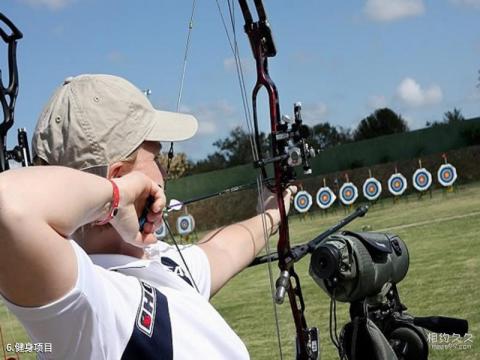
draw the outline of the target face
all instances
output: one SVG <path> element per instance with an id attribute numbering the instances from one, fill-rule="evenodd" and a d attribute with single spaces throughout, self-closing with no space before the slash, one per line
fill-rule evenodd
<path id="1" fill-rule="evenodd" d="M 405 177 L 401 174 L 400 173 L 396 173 L 391 176 L 388 181 L 388 186 L 389 192 L 395 196 L 399 196 L 403 194 L 407 188 L 407 181 Z"/>
<path id="2" fill-rule="evenodd" d="M 332 190 L 328 187 L 323 187 L 318 190 L 318 191 L 316 195 L 316 201 L 318 206 L 322 209 L 326 209 L 330 207 L 335 201 L 336 200 L 336 196 Z"/>
<path id="3" fill-rule="evenodd" d="M 312 205 L 312 198 L 310 194 L 306 191 L 299 191 L 296 195 L 294 199 L 294 206 L 296 210 L 300 213 L 304 213 L 308 211 Z"/>
<path id="4" fill-rule="evenodd" d="M 454 182 L 455 182 L 457 178 L 457 175 L 456 168 L 452 165 L 448 163 L 447 164 L 443 164 L 438 170 L 437 175 L 438 181 L 442 186 L 447 187 L 452 186 Z"/>
<path id="5" fill-rule="evenodd" d="M 178 234 L 182 235 L 187 235 L 194 231 L 195 226 L 195 222 L 193 217 L 190 215 L 182 215 L 184 216 L 180 216 L 177 220 L 177 230 Z"/>
<path id="6" fill-rule="evenodd" d="M 426 169 L 424 168 L 420 168 L 415 171 L 415 172 L 412 177 L 413 186 L 414 186 L 416 190 L 421 191 L 426 191 L 431 186 L 432 180 L 432 176 L 430 172 Z"/>
<path id="7" fill-rule="evenodd" d="M 365 198 L 371 201 L 378 199 L 381 194 L 382 190 L 382 186 L 380 181 L 373 177 L 371 177 L 366 180 L 363 185 L 363 194 Z"/>
<path id="8" fill-rule="evenodd" d="M 165 238 L 167 233 L 166 232 L 166 227 L 163 222 L 160 227 L 156 230 L 155 231 L 155 236 L 158 241 L 159 241 Z"/>
<path id="9" fill-rule="evenodd" d="M 352 183 L 348 182 L 343 184 L 340 190 L 339 194 L 341 202 L 346 205 L 350 205 L 354 203 L 358 196 L 358 190 L 356 186 Z"/>

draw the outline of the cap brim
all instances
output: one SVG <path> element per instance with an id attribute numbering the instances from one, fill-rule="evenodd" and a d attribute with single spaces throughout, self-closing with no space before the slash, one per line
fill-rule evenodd
<path id="1" fill-rule="evenodd" d="M 153 121 L 154 125 L 144 140 L 151 141 L 181 141 L 186 140 L 194 136 L 198 128 L 198 121 L 193 115 L 187 114 L 155 110 Z"/>

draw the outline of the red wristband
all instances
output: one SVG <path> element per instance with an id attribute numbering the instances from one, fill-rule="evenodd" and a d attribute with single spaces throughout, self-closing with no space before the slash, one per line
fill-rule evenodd
<path id="1" fill-rule="evenodd" d="M 112 185 L 112 197 L 110 210 L 108 214 L 104 219 L 100 220 L 95 223 L 97 225 L 104 225 L 110 222 L 116 215 L 118 211 L 120 196 L 118 187 L 116 183 L 110 179 L 109 180 Z"/>

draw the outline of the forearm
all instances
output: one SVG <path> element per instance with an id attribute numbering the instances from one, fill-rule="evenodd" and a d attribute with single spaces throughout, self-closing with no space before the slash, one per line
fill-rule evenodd
<path id="1" fill-rule="evenodd" d="M 274 210 L 267 210 L 266 215 L 258 215 L 248 219 L 216 230 L 209 233 L 200 241 L 199 245 L 206 253 L 210 263 L 212 284 L 212 295 L 216 293 L 227 281 L 250 264 L 255 257 L 265 246 L 269 236 L 276 230 L 278 223 L 278 211 Z"/>
<path id="2" fill-rule="evenodd" d="M 101 218 L 107 213 L 112 196 L 112 186 L 106 179 L 76 170 L 63 167 L 47 166 L 49 167 L 32 167 L 9 171 L 0 175 L 0 226 L 4 227 L 15 226 L 27 226 L 29 221 L 33 224 L 46 223 L 63 237 L 67 237 L 75 231 L 78 227 Z M 19 219 L 25 220 L 20 224 L 11 223 Z"/>

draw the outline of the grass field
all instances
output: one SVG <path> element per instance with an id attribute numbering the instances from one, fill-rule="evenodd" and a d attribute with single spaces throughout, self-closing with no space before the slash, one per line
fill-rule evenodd
<path id="1" fill-rule="evenodd" d="M 358 230 L 367 227 L 372 231 L 391 231 L 398 234 L 407 244 L 410 254 L 410 267 L 408 275 L 399 285 L 400 296 L 410 313 L 417 316 L 440 315 L 464 318 L 469 321 L 469 333 L 473 335 L 470 349 L 460 350 L 430 350 L 430 359 L 453 359 L 472 360 L 480 358 L 480 294 L 480 240 L 478 234 L 480 230 L 480 183 L 461 187 L 455 192 L 434 191 L 432 197 L 426 196 L 419 200 L 415 194 L 401 199 L 395 205 L 390 198 L 373 206 L 367 216 L 352 223 L 347 229 Z M 279 359 L 279 352 L 266 265 L 246 270 L 229 283 L 212 301 L 216 307 L 245 342 L 253 359 Z M 306 305 L 306 318 L 309 326 L 317 326 L 320 331 L 322 360 L 337 359 L 335 349 L 329 340 L 328 329 L 329 299 L 308 275 L 309 257 L 296 264 L 296 270 L 300 277 Z M 290 219 L 292 243 L 301 243 L 311 239 L 345 215 L 342 209 L 322 215 L 318 212 L 305 218 L 294 216 Z M 288 303 L 278 307 L 283 355 L 285 359 L 294 359 L 295 331 Z M 0 324 L 6 334 L 6 342 L 27 342 L 28 338 L 11 316 L 7 316 L 5 309 L 0 304 Z M 337 309 L 340 328 L 348 319 L 348 305 L 339 303 Z M 274 278 L 278 276 L 278 269 L 273 266 Z M 27 355 L 20 359 L 34 358 Z"/>

